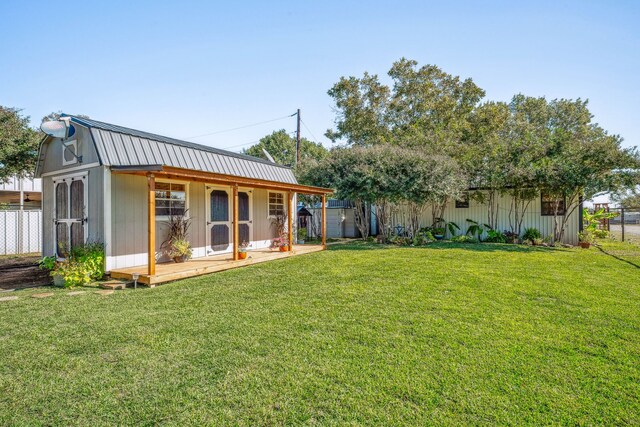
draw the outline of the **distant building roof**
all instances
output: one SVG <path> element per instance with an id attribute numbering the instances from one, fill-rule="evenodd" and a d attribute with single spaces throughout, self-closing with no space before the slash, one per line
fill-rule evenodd
<path id="1" fill-rule="evenodd" d="M 88 128 L 93 138 L 101 163 L 108 166 L 131 166 L 160 165 L 271 181 L 296 184 L 296 179 L 291 168 L 277 164 L 258 158 L 150 133 L 77 116 L 63 115 L 71 118 L 71 122 Z"/>

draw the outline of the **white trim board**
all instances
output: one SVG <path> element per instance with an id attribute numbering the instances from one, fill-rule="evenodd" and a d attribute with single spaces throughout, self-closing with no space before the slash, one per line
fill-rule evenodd
<path id="1" fill-rule="evenodd" d="M 81 164 L 77 166 L 57 170 L 41 174 L 40 177 L 44 177 L 60 175 L 62 176 L 67 173 L 79 170 L 89 169 L 100 166 L 101 163 L 95 162 L 93 163 L 85 164 Z"/>

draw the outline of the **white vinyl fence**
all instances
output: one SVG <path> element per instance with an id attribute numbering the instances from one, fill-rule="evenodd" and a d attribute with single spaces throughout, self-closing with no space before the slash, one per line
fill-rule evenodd
<path id="1" fill-rule="evenodd" d="M 15 210 L 8 210 L 6 211 L 0 211 L 0 255 L 9 255 L 18 254 L 37 253 L 41 252 L 42 240 L 42 210 L 27 210 L 23 211 Z"/>

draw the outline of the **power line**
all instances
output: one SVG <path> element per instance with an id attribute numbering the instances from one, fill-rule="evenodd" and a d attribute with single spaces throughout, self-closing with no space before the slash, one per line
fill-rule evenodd
<path id="1" fill-rule="evenodd" d="M 209 136 L 222 133 L 234 131 L 260 125 L 277 121 L 292 117 L 297 113 L 293 114 L 260 122 L 250 124 L 237 127 L 218 131 L 213 132 L 184 138 L 185 140 L 190 139 L 194 139 L 206 136 Z"/>
<path id="2" fill-rule="evenodd" d="M 319 144 L 320 144 L 317 139 L 308 127 L 305 122 L 301 119 L 301 121 L 306 130 L 309 132 L 313 139 L 313 141 Z"/>

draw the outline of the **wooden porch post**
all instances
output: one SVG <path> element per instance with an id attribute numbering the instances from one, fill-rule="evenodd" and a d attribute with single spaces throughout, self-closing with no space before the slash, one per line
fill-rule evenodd
<path id="1" fill-rule="evenodd" d="M 323 194 L 322 197 L 322 245 L 323 249 L 326 249 L 326 194 Z"/>
<path id="2" fill-rule="evenodd" d="M 293 251 L 293 217 L 294 213 L 293 200 L 293 192 L 289 191 L 288 194 L 288 231 L 289 251 Z"/>
<path id="3" fill-rule="evenodd" d="M 155 238 L 156 229 L 155 220 L 155 176 L 152 174 L 147 175 L 148 193 L 148 275 L 155 275 L 156 266 L 155 259 L 155 245 L 156 247 Z"/>
<path id="4" fill-rule="evenodd" d="M 232 221 L 233 231 L 233 260 L 239 260 L 238 249 L 239 247 L 238 242 L 239 234 L 238 211 L 238 186 L 236 183 L 233 187 L 233 217 Z"/>

